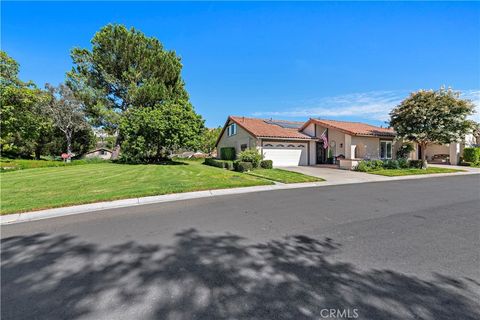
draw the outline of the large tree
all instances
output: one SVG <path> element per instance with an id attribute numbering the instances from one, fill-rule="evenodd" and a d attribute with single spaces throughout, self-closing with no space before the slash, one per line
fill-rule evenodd
<path id="1" fill-rule="evenodd" d="M 48 84 L 45 86 L 49 93 L 49 101 L 45 108 L 46 112 L 54 122 L 55 127 L 62 132 L 65 139 L 66 147 L 66 151 L 68 155 L 72 155 L 72 143 L 75 133 L 78 132 L 84 131 L 89 128 L 83 109 L 83 103 L 76 98 L 72 90 L 64 84 L 60 84 L 58 87 L 54 87 Z"/>
<path id="2" fill-rule="evenodd" d="M 123 139 L 121 159 L 126 162 L 132 162 L 136 163 L 145 162 L 149 163 L 162 161 L 174 150 L 181 148 L 186 148 L 195 149 L 198 145 L 198 138 L 204 129 L 203 122 L 200 116 L 195 113 L 191 105 L 186 101 L 178 101 L 176 102 L 167 102 L 154 107 L 134 108 L 127 111 L 120 124 L 120 130 Z"/>
<path id="3" fill-rule="evenodd" d="M 92 38 L 92 50 L 76 48 L 71 51 L 74 67 L 67 75 L 67 83 L 84 102 L 88 116 L 98 125 L 102 126 L 107 130 L 116 131 L 123 115 L 129 109 L 142 107 L 153 108 L 166 102 L 188 101 L 188 96 L 181 75 L 182 65 L 179 58 L 174 51 L 165 50 L 159 40 L 153 37 L 148 37 L 134 28 L 128 29 L 124 25 L 110 24 L 100 29 Z"/>
<path id="4" fill-rule="evenodd" d="M 48 98 L 47 94 L 43 91 L 39 89 L 31 82 L 24 82 L 20 80 L 18 76 L 19 70 L 19 64 L 4 51 L 0 51 L 0 105 L 1 133 L 0 144 L 1 150 L 4 155 L 29 157 L 34 153 L 36 158 L 39 158 L 51 137 L 52 131 L 52 120 L 43 112 L 43 108 Z"/>
<path id="5" fill-rule="evenodd" d="M 443 144 L 461 141 L 471 129 L 471 122 L 466 118 L 475 112 L 474 105 L 470 100 L 460 99 L 460 93 L 443 87 L 438 90 L 422 90 L 412 93 L 395 108 L 390 113 L 390 124 L 394 129 L 399 137 L 411 141 L 418 143 L 422 150 L 423 169 L 427 167 L 426 155 L 426 151 L 429 145 L 433 143 L 441 143 Z"/>
<path id="6" fill-rule="evenodd" d="M 215 148 L 215 145 L 218 138 L 222 129 L 222 127 L 219 127 L 215 128 L 206 128 L 202 134 L 201 137 L 199 144 L 199 149 L 204 152 L 208 154 L 212 153 Z"/>

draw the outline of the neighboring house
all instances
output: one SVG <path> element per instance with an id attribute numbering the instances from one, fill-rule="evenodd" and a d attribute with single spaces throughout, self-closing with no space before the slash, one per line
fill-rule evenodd
<path id="1" fill-rule="evenodd" d="M 88 159 L 89 158 L 98 158 L 106 160 L 111 159 L 112 155 L 112 151 L 108 149 L 104 148 L 97 148 L 97 149 L 87 152 L 84 157 Z"/>
<path id="2" fill-rule="evenodd" d="M 328 120 L 310 119 L 305 122 L 274 120 L 229 116 L 216 144 L 217 150 L 226 147 L 234 147 L 237 153 L 248 148 L 257 148 L 263 155 L 264 159 L 272 160 L 275 166 L 291 166 L 325 164 L 333 161 L 339 164 L 341 168 L 352 169 L 363 159 L 391 159 L 395 158 L 396 149 L 394 144 L 395 134 L 392 129 L 373 126 L 364 123 Z"/>
<path id="3" fill-rule="evenodd" d="M 442 163 L 454 165 L 458 164 L 463 153 L 464 148 L 476 145 L 476 139 L 473 134 L 467 134 L 464 139 L 460 142 L 456 142 L 448 144 L 428 144 L 426 151 L 426 158 L 429 163 Z M 410 159 L 416 160 L 417 159 L 421 159 L 423 152 L 418 144 L 414 143 L 414 150 L 410 155 Z"/>

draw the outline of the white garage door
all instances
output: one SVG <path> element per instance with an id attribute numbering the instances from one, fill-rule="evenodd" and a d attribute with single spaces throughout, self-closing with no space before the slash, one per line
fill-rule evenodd
<path id="1" fill-rule="evenodd" d="M 273 166 L 290 166 L 307 165 L 307 143 L 265 143 L 263 147 L 263 155 L 265 160 L 273 160 Z"/>

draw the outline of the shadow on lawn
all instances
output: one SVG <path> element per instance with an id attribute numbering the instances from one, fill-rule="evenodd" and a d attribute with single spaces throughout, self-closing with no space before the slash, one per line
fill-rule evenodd
<path id="1" fill-rule="evenodd" d="M 98 302 L 103 301 L 105 310 L 118 312 L 125 317 L 161 319 L 320 319 L 322 308 L 358 310 L 359 319 L 478 319 L 480 307 L 475 295 L 464 281 L 436 274 L 433 280 L 426 280 L 387 270 L 360 271 L 351 264 L 331 261 L 330 254 L 340 250 L 341 246 L 330 239 L 318 240 L 303 236 L 295 236 L 266 243 L 246 244 L 243 238 L 233 235 L 202 235 L 192 229 L 177 234 L 174 244 L 169 246 L 143 245 L 131 242 L 105 248 L 83 242 L 72 236 L 52 236 L 40 234 L 7 238 L 2 241 L 2 319 L 75 319 L 83 317 L 98 318 Z M 127 306 L 133 305 L 141 308 L 131 311 Z M 151 312 L 141 316 L 138 310 Z M 102 313 L 103 317 L 111 313 Z"/>

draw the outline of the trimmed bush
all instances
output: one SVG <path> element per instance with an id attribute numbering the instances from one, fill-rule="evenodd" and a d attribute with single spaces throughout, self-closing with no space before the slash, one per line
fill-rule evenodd
<path id="1" fill-rule="evenodd" d="M 422 168 L 422 164 L 423 164 L 422 160 L 410 160 L 409 163 L 409 167 L 412 168 L 416 168 L 420 169 Z"/>
<path id="2" fill-rule="evenodd" d="M 357 171 L 363 172 L 367 172 L 371 170 L 370 169 L 367 163 L 367 161 L 363 160 L 357 165 L 358 166 L 354 169 Z"/>
<path id="3" fill-rule="evenodd" d="M 252 163 L 253 168 L 258 168 L 259 164 L 262 159 L 262 155 L 259 153 L 257 149 L 248 149 L 239 153 L 238 158 L 241 162 L 248 162 Z"/>
<path id="4" fill-rule="evenodd" d="M 466 147 L 463 152 L 463 159 L 466 163 L 467 162 L 475 164 L 480 163 L 480 147 Z"/>
<path id="5" fill-rule="evenodd" d="M 373 170 L 378 170 L 383 168 L 384 166 L 384 162 L 382 160 L 378 160 L 378 159 L 376 160 L 371 160 L 369 163 L 370 168 Z"/>
<path id="6" fill-rule="evenodd" d="M 222 160 L 231 160 L 231 161 L 235 160 L 236 156 L 236 153 L 235 148 L 231 147 L 225 147 L 220 149 L 220 156 Z"/>
<path id="7" fill-rule="evenodd" d="M 247 172 L 252 170 L 253 168 L 253 164 L 250 162 L 236 161 L 233 163 L 235 170 L 235 171 L 242 172 Z"/>
<path id="8" fill-rule="evenodd" d="M 398 169 L 400 168 L 399 164 L 397 160 L 385 160 L 383 164 L 383 168 L 388 169 Z"/>
<path id="9" fill-rule="evenodd" d="M 233 161 L 224 160 L 220 160 L 213 158 L 205 158 L 204 163 L 204 164 L 215 167 L 222 168 L 229 170 L 234 170 Z"/>
<path id="10" fill-rule="evenodd" d="M 272 169 L 273 167 L 273 161 L 271 160 L 262 160 L 260 163 L 260 167 L 266 169 Z"/>
<path id="11" fill-rule="evenodd" d="M 400 168 L 404 169 L 409 167 L 409 163 L 407 159 L 403 158 L 401 158 L 397 160 L 398 164 Z"/>

